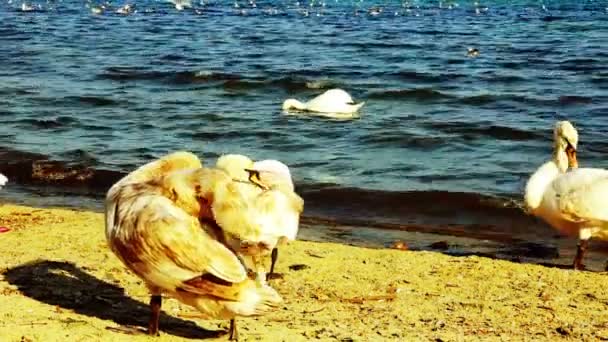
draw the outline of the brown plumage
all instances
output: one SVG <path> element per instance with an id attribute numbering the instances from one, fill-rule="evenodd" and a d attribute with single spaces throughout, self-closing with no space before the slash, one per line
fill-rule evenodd
<path id="1" fill-rule="evenodd" d="M 276 290 L 247 278 L 247 270 L 234 252 L 224 243 L 222 229 L 216 223 L 214 217 L 214 207 L 229 207 L 237 210 L 230 213 L 238 216 L 248 211 L 240 212 L 237 208 L 248 208 L 247 197 L 238 192 L 240 187 L 222 170 L 204 168 L 196 156 L 186 152 L 177 152 L 145 165 L 136 170 L 112 186 L 106 197 L 106 235 L 111 249 L 127 267 L 144 280 L 152 295 L 150 304 L 152 311 L 149 327 L 149 334 L 158 334 L 158 319 L 161 303 L 160 294 L 164 293 L 198 309 L 204 318 L 231 319 L 237 316 L 249 316 L 265 314 L 276 307 L 282 300 Z"/>

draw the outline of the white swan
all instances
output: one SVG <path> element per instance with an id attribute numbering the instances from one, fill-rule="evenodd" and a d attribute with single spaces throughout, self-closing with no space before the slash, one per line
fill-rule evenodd
<path id="1" fill-rule="evenodd" d="M 186 8 L 192 8 L 192 5 L 191 0 L 169 0 L 175 7 L 178 11 L 184 10 Z"/>
<path id="2" fill-rule="evenodd" d="M 327 116 L 335 116 L 340 117 L 346 115 L 352 115 L 358 112 L 359 110 L 366 102 L 363 102 L 356 104 L 348 93 L 341 89 L 331 89 L 305 103 L 303 103 L 295 99 L 289 99 L 285 100 L 282 107 L 284 111 L 289 111 L 293 109 L 297 110 L 330 114 Z"/>
<path id="3" fill-rule="evenodd" d="M 34 11 L 35 9 L 35 7 L 27 4 L 27 3 L 23 2 L 21 6 L 21 11 L 26 12 Z"/>
<path id="4" fill-rule="evenodd" d="M 282 302 L 280 295 L 272 288 L 248 278 L 247 270 L 238 257 L 224 242 L 222 229 L 214 220 L 215 211 L 219 211 L 221 215 L 234 215 L 233 221 L 244 222 L 243 226 L 251 226 L 249 212 L 238 210 L 249 206 L 239 192 L 240 186 L 223 170 L 203 168 L 197 156 L 186 152 L 177 152 L 145 165 L 131 173 L 111 187 L 106 198 L 106 235 L 109 246 L 122 262 L 145 282 L 151 293 L 150 307 L 151 311 L 148 333 L 154 335 L 158 334 L 160 309 L 162 301 L 161 293 L 167 294 L 199 310 L 203 318 L 216 319 L 231 319 L 230 338 L 237 338 L 235 316 L 253 316 L 265 314 Z"/>
<path id="5" fill-rule="evenodd" d="M 0 189 L 7 184 L 8 180 L 8 178 L 2 174 L 0 172 Z"/>
<path id="6" fill-rule="evenodd" d="M 266 160 L 254 162 L 246 156 L 235 154 L 220 156 L 215 166 L 225 171 L 232 177 L 240 182 L 243 187 L 242 191 L 247 197 L 246 202 L 251 204 L 249 217 L 255 217 L 253 224 L 235 220 L 238 216 L 230 213 L 231 208 L 227 208 L 225 214 L 218 210 L 214 211 L 215 218 L 220 226 L 225 227 L 224 231 L 237 239 L 227 237 L 227 243 L 242 254 L 256 273 L 258 281 L 262 283 L 266 282 L 266 273 L 261 258 L 269 253 L 271 254 L 271 265 L 268 277 L 274 276 L 274 269 L 278 256 L 278 246 L 288 241 L 295 240 L 297 235 L 300 215 L 303 209 L 303 199 L 294 192 L 294 187 L 289 168 L 278 160 Z M 256 184 L 257 188 L 250 185 Z"/>
<path id="7" fill-rule="evenodd" d="M 608 193 L 608 170 L 591 168 L 578 168 L 576 157 L 576 151 L 578 140 L 578 133 L 569 121 L 561 121 L 556 124 L 554 132 L 555 146 L 553 159 L 542 165 L 531 177 L 526 185 L 525 196 L 525 202 L 530 212 L 539 217 L 564 234 L 577 235 L 579 239 L 576 255 L 572 265 L 576 269 L 584 269 L 583 258 L 588 246 L 588 240 L 593 237 L 608 241 L 608 207 L 606 200 Z M 569 167 L 574 169 L 567 173 Z"/>

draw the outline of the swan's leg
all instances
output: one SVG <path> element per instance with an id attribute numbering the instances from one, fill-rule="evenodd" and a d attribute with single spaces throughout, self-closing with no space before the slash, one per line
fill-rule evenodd
<path id="1" fill-rule="evenodd" d="M 159 336 L 159 322 L 160 312 L 162 301 L 161 295 L 156 295 L 152 294 L 150 301 L 151 314 L 148 326 L 148 334 L 154 336 Z"/>
<path id="2" fill-rule="evenodd" d="M 585 268 L 583 261 L 584 255 L 588 247 L 588 244 L 589 240 L 580 240 L 577 246 L 577 251 L 573 264 L 573 268 L 576 270 L 584 270 Z"/>
<path id="3" fill-rule="evenodd" d="M 271 256 L 271 264 L 269 273 L 267 276 L 268 279 L 271 279 L 282 278 L 282 275 L 277 273 L 274 273 L 274 270 L 275 264 L 278 258 L 278 248 L 276 247 L 272 249 Z"/>
<path id="4" fill-rule="evenodd" d="M 589 240 L 592 234 L 592 230 L 588 228 L 584 228 L 579 231 L 579 242 L 577 246 L 577 252 L 573 264 L 573 268 L 576 270 L 584 270 L 585 268 L 583 262 L 584 256 L 588 248 Z"/>
<path id="5" fill-rule="evenodd" d="M 274 270 L 275 264 L 278 258 L 278 248 L 274 247 L 271 253 L 271 263 L 270 272 L 268 273 L 273 274 L 274 272 Z"/>
<path id="6" fill-rule="evenodd" d="M 234 318 L 230 320 L 229 336 L 229 340 L 232 341 L 238 341 L 238 332 L 235 318 Z"/>

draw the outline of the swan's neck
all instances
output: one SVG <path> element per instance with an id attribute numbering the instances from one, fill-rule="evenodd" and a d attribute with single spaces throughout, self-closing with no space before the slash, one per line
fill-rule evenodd
<path id="1" fill-rule="evenodd" d="M 306 110 L 306 105 L 303 103 L 295 99 L 288 99 L 284 101 L 283 106 L 283 110 L 295 109 L 298 110 Z"/>
<path id="2" fill-rule="evenodd" d="M 527 207 L 532 210 L 537 209 L 540 205 L 545 192 L 550 183 L 557 178 L 560 173 L 560 169 L 555 161 L 551 160 L 540 166 L 534 174 L 530 178 L 526 186 L 525 195 L 525 202 Z"/>

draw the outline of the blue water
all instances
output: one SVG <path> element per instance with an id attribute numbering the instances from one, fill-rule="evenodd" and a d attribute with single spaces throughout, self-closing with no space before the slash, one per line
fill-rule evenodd
<path id="1" fill-rule="evenodd" d="M 608 1 L 201 1 L 180 12 L 167 1 L 137 1 L 133 12 L 124 16 L 115 11 L 129 2 L 109 3 L 100 15 L 91 11 L 103 3 L 72 1 L 25 2 L 33 11 L 22 11 L 22 1 L 0 0 L 0 149 L 39 154 L 47 159 L 124 173 L 156 157 L 178 149 L 192 150 L 211 165 L 221 153 L 244 153 L 256 159 L 277 158 L 290 165 L 297 184 L 313 186 L 331 183 L 336 188 L 388 191 L 459 192 L 519 199 L 527 177 L 551 154 L 551 129 L 556 119 L 570 119 L 580 132 L 579 160 L 582 166 L 607 167 L 608 91 Z M 308 99 L 335 86 L 346 90 L 358 101 L 366 101 L 360 117 L 349 122 L 282 113 L 281 104 L 286 98 Z M 14 161 L 5 154 L 0 169 L 36 194 L 36 186 L 7 166 Z M 467 56 L 467 48 L 479 49 L 479 57 Z"/>

